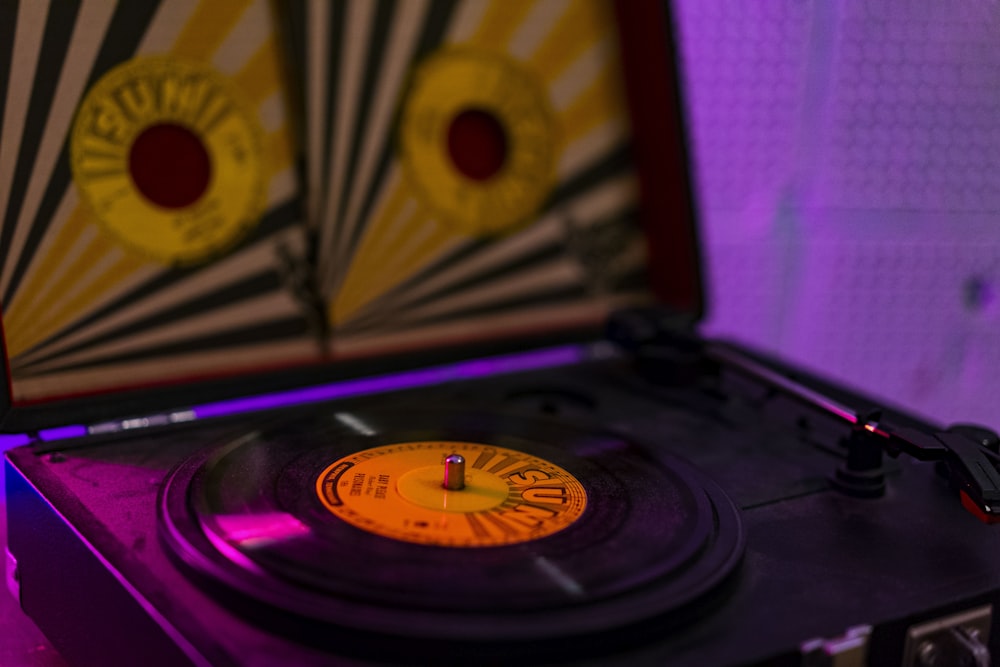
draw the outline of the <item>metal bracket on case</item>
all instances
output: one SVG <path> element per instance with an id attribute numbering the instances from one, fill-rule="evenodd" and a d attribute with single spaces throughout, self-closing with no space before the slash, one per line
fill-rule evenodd
<path id="1" fill-rule="evenodd" d="M 868 625 L 859 625 L 847 629 L 843 635 L 835 638 L 817 638 L 802 643 L 800 647 L 802 658 L 801 667 L 863 667 L 867 666 L 868 641 L 873 628 Z"/>
<path id="2" fill-rule="evenodd" d="M 988 667 L 992 664 L 989 649 L 990 629 L 992 617 L 992 604 L 928 621 L 911 627 L 907 631 L 902 667 L 934 667 L 950 665 L 968 665 L 972 667 Z"/>

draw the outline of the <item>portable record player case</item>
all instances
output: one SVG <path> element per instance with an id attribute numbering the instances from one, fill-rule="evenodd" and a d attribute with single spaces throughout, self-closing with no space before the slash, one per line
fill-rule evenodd
<path id="1" fill-rule="evenodd" d="M 460 331 L 421 328 L 398 293 L 386 289 L 388 320 L 349 295 L 360 279 L 338 273 L 347 247 L 371 266 L 361 277 L 378 277 L 381 245 L 394 198 L 372 185 L 370 202 L 323 200 L 324 181 L 361 179 L 370 153 L 369 171 L 386 189 L 433 165 L 406 128 L 441 71 L 469 66 L 478 76 L 502 75 L 516 59 L 509 53 L 496 60 L 469 49 L 510 37 L 512 53 L 559 30 L 558 3 L 520 3 L 504 24 L 506 3 L 292 3 L 288 20 L 303 99 L 298 104 L 305 143 L 304 200 L 293 186 L 269 186 L 272 227 L 262 224 L 193 259 L 178 251 L 166 268 L 137 269 L 126 289 L 113 288 L 69 327 L 32 340 L 25 315 L 3 318 L 15 346 L 5 343 L 6 429 L 31 441 L 5 459 L 9 515 L 9 580 L 24 608 L 69 660 L 88 665 L 124 660 L 161 664 L 317 664 L 365 662 L 627 662 L 631 664 L 836 664 L 837 655 L 920 664 L 915 654 L 929 637 L 932 649 L 979 659 L 1000 640 L 992 613 L 1000 582 L 991 558 L 1000 538 L 961 507 L 990 519 L 996 474 L 990 433 L 967 429 L 948 434 L 897 413 L 877 413 L 866 400 L 728 346 L 703 342 L 692 332 L 702 308 L 691 200 L 668 19 L 657 2 L 620 2 L 615 9 L 632 140 L 628 153 L 616 149 L 551 186 L 532 223 L 496 230 L 458 248 L 438 240 L 439 264 L 411 268 L 404 282 L 432 281 L 469 256 L 487 257 L 479 271 L 458 272 L 460 285 L 503 284 L 513 267 L 529 273 L 581 235 L 531 244 L 533 230 L 571 229 L 618 177 L 636 178 L 638 199 L 613 200 L 609 215 L 617 225 L 641 220 L 647 262 L 622 280 L 623 289 L 580 277 L 568 293 L 599 305 L 534 327 L 543 310 L 518 310 L 533 299 L 556 311 L 566 300 L 530 290 L 507 310 L 508 325 L 459 310 Z M 326 553 L 328 528 L 362 555 L 338 554 L 367 592 L 324 574 L 315 589 L 348 585 L 314 611 L 313 586 L 281 583 L 303 574 L 287 570 L 262 588 L 248 554 L 191 525 L 188 506 L 208 502 L 207 523 L 241 515 L 262 530 L 257 501 L 268 515 L 285 501 L 269 494 L 219 509 L 197 491 L 208 477 L 227 489 L 263 464 L 264 490 L 290 484 L 285 472 L 268 473 L 285 451 L 308 456 L 310 438 L 339 443 L 337 452 L 437 441 L 526 452 L 583 481 L 589 505 L 568 529 L 509 545 L 457 548 L 400 542 L 304 509 L 284 530 L 306 525 L 312 550 Z M 236 101 L 243 96 L 196 63 L 193 26 L 221 9 L 168 2 L 119 8 L 76 24 L 105 26 L 107 44 L 79 96 L 83 111 L 119 78 L 157 75 L 154 42 L 183 44 L 190 78 L 204 77 Z M 198 308 L 224 310 L 233 295 L 251 335 L 244 359 L 200 373 L 183 345 L 240 329 L 210 325 L 153 344 L 128 342 Z M 70 278 L 47 283 L 30 256 L 72 257 L 71 224 L 44 223 L 31 227 L 9 212 L 4 221 L 5 248 L 19 248 L 5 295 L 50 295 Z M 380 150 L 359 148 L 338 167 L 336 138 L 351 64 L 369 71 L 354 118 Z M 276 17 L 255 4 L 227 18 L 234 35 L 251 24 L 264 44 L 233 77 L 249 84 L 264 58 L 279 89 L 283 70 L 267 29 Z M 18 14 L 18 36 L 33 24 L 43 47 L 64 40 L 66 58 L 75 51 L 66 21 L 33 22 L 26 8 Z M 274 294 L 288 320 L 259 326 L 246 284 Z M 105 359 L 125 363 L 91 392 L 78 383 L 77 369 Z M 334 221 L 353 208 L 371 212 L 369 246 L 356 229 L 343 242 Z M 949 464 L 952 484 L 909 458 L 883 467 L 881 439 L 890 450 Z M 655 303 L 659 309 L 627 311 L 612 321 L 611 335 L 626 351 L 591 341 L 611 308 Z M 469 221 L 420 189 L 414 198 L 460 227 Z M 503 99 L 486 96 L 464 102 L 505 122 Z M 573 260 L 595 272 L 614 263 L 581 261 L 612 236 L 597 235 Z M 393 578 L 410 559 L 435 592 Z M 606 67 L 607 29 L 590 22 L 598 65 Z M 129 362 L 152 350 L 156 363 L 129 377 Z M 98 199 L 75 172 L 61 187 Z M 382 108 L 393 132 L 361 122 Z M 600 70 L 576 85 L 606 93 Z M 412 46 L 400 74 L 390 44 Z M 510 571 L 529 570 L 543 582 L 537 592 Z M 379 96 L 395 76 L 396 107 Z M 392 566 L 365 568 L 372 549 Z M 245 282 L 226 284 L 221 267 L 236 271 Z M 174 288 L 210 281 L 211 293 Z M 491 603 L 463 609 L 473 592 Z M 600 108 L 599 118 L 613 121 L 621 110 Z M 496 587 L 509 589 L 514 601 L 506 608 Z M 73 160 L 72 136 L 58 159 Z M 519 135 L 511 132 L 509 155 L 517 155 Z M 649 282 L 633 297 L 635 274 Z"/>
<path id="2" fill-rule="evenodd" d="M 569 42 L 552 73 L 537 65 L 525 80 L 549 76 L 565 108 L 536 110 L 546 123 L 563 123 L 535 196 L 548 196 L 541 211 L 517 212 L 493 224 L 510 229 L 475 231 L 463 218 L 438 224 L 439 206 L 408 174 L 425 166 L 397 150 L 400 129 L 389 124 L 391 113 L 414 116 L 427 110 L 401 108 L 414 78 L 409 64 L 460 41 L 490 52 L 500 37 L 475 25 L 497 21 L 479 5 L 440 3 L 373 14 L 365 3 L 330 9 L 323 3 L 291 3 L 277 16 L 262 1 L 226 8 L 166 2 L 128 9 L 23 9 L 10 21 L 20 41 L 10 43 L 9 118 L 23 120 L 23 138 L 12 120 L 6 161 L 13 173 L 3 232 L 3 284 L 5 365 L 3 430 L 12 432 L 147 413 L 232 396 L 464 356 L 597 333 L 604 313 L 619 305 L 649 298 L 649 285 L 659 300 L 696 318 L 701 309 L 696 247 L 672 72 L 664 62 L 660 23 L 636 21 L 625 44 L 628 109 L 616 74 L 618 54 L 605 9 L 567 18 L 521 15 L 512 20 L 554 28 L 524 39 L 546 39 L 540 63 Z M 213 121 L 212 106 L 230 105 L 241 124 L 224 129 L 247 144 L 226 154 L 218 145 L 219 125 L 199 129 L 169 157 L 184 167 L 198 167 L 200 157 L 229 170 L 245 161 L 260 173 L 240 191 L 247 218 L 224 219 L 219 239 L 155 238 L 145 246 L 126 231 L 128 217 L 170 208 L 175 228 L 221 201 L 212 189 L 191 205 L 182 200 L 206 181 L 181 182 L 174 188 L 147 185 L 141 150 L 104 146 L 90 129 L 112 101 L 153 86 L 177 62 L 208 92 L 204 110 L 152 105 L 124 129 L 140 148 L 180 144 L 162 129 Z M 369 39 L 350 41 L 348 32 L 317 34 L 318 19 L 286 40 L 311 50 L 309 60 L 282 57 L 281 25 L 299 26 L 307 8 L 330 25 L 356 25 Z M 507 111 L 496 92 L 486 98 L 452 101 L 484 109 L 498 122 L 533 101 L 514 99 L 521 106 Z M 370 161 L 380 161 L 354 194 L 344 160 Z M 529 160 L 532 137 L 510 134 L 507 161 Z M 340 118 L 353 118 L 358 136 L 345 157 L 340 125 Z M 296 134 L 308 142 L 305 179 L 296 178 Z M 82 61 L 54 90 L 47 82 L 78 55 Z M 353 228 L 338 229 L 336 211 L 353 206 Z M 519 43 L 496 63 L 480 66 L 487 73 L 512 63 Z M 317 52 L 333 44 L 343 52 L 342 72 L 329 72 L 337 54 Z M 387 39 L 411 48 L 382 57 L 378 49 Z M 364 70 L 371 77 L 346 91 L 346 81 Z M 382 124 L 364 125 L 363 113 L 379 111 Z M 119 189 L 109 195 L 102 189 L 106 171 Z M 140 113 L 122 106 L 107 122 Z M 317 203 L 318 193 L 339 189 L 343 194 Z M 35 70 L 18 66 L 43 52 Z M 648 241 L 633 235 L 639 215 Z M 288 61 L 301 62 L 302 77 L 289 72 Z M 401 253 L 394 236 L 415 240 Z M 666 88 L 642 86 L 648 80 L 666 81 Z M 202 26 L 213 20 L 220 24 L 213 35 Z M 337 100 L 338 111 L 314 106 Z M 23 89 L 35 89 L 30 108 Z"/>

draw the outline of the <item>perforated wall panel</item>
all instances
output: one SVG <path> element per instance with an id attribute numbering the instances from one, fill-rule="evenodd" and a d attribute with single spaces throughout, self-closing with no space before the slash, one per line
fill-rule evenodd
<path id="1" fill-rule="evenodd" d="M 945 422 L 974 421 L 1000 428 L 1000 43 L 1000 5 L 982 0 L 963 3 L 916 1 L 741 3 L 716 0 L 679 0 L 675 3 L 689 103 L 688 112 L 702 218 L 710 312 L 704 330 L 783 354 L 825 374 Z"/>

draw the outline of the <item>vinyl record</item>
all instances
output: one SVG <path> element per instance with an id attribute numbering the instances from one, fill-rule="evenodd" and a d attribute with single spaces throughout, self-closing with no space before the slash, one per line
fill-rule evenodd
<path id="1" fill-rule="evenodd" d="M 734 572 L 743 554 L 744 536 L 737 509 L 720 488 L 684 461 L 613 434 L 512 415 L 430 411 L 416 413 L 332 412 L 259 430 L 189 459 L 174 470 L 160 492 L 161 536 L 181 564 L 220 594 L 282 617 L 351 631 L 430 641 L 523 642 L 608 631 L 687 610 L 704 599 Z M 446 491 L 440 486 L 446 457 L 455 451 L 466 458 L 465 489 Z"/>

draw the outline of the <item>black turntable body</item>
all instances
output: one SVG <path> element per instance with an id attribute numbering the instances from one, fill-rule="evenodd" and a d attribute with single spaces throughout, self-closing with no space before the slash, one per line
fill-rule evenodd
<path id="1" fill-rule="evenodd" d="M 841 480 L 854 451 L 882 452 L 877 430 L 934 434 L 936 429 L 896 413 L 879 413 L 881 427 L 848 425 L 843 413 L 862 414 L 866 399 L 771 367 L 733 346 L 714 343 L 693 351 L 647 347 L 630 352 L 602 343 L 572 348 L 578 360 L 522 372 L 504 372 L 502 364 L 482 369 L 479 377 L 289 409 L 71 447 L 42 456 L 26 448 L 9 453 L 6 469 L 10 514 L 10 546 L 22 605 L 70 661 L 86 664 L 440 664 L 891 665 L 988 664 L 999 640 L 994 614 L 1000 580 L 995 561 L 1000 534 L 963 509 L 955 479 L 941 473 L 962 463 L 873 456 L 881 464 L 856 473 L 880 478 L 864 491 Z M 327 467 L 344 453 L 435 442 L 453 450 L 472 443 L 530 453 L 569 471 L 587 490 L 584 516 L 550 535 L 522 540 L 510 535 L 531 523 L 502 517 L 479 536 L 499 543 L 462 548 L 382 537 L 377 526 L 355 526 L 329 515 L 314 490 Z M 988 434 L 965 428 L 958 437 L 984 450 Z M 87 622 L 99 606 L 100 623 Z"/>

